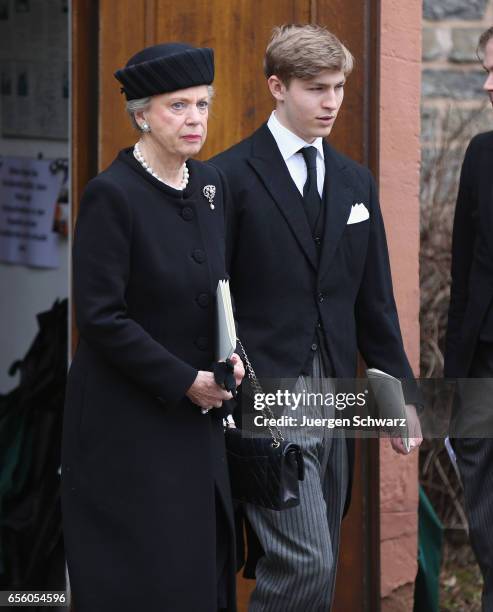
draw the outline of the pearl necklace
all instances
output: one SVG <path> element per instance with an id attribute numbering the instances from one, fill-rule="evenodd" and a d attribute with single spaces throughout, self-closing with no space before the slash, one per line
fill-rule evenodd
<path id="1" fill-rule="evenodd" d="M 151 166 L 147 163 L 140 150 L 138 142 L 134 145 L 133 152 L 134 156 L 144 169 L 149 173 L 155 178 L 166 185 L 171 186 L 154 171 Z M 183 190 L 185 189 L 189 181 L 189 171 L 185 163 L 183 166 L 183 175 L 182 180 L 178 189 Z"/>

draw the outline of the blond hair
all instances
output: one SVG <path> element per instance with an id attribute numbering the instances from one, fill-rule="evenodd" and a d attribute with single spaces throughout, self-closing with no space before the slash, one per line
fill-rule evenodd
<path id="1" fill-rule="evenodd" d="M 264 72 L 267 78 L 275 75 L 288 86 L 292 78 L 308 79 L 312 78 L 324 70 L 341 71 L 347 76 L 353 69 L 354 61 L 353 56 L 337 37 L 324 27 L 317 25 L 310 25 L 289 24 L 274 28 L 272 35 L 267 47 L 264 60 Z"/>

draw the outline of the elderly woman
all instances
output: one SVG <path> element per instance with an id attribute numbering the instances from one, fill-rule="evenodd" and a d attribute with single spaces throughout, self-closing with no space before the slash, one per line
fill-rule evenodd
<path id="1" fill-rule="evenodd" d="M 88 184 L 82 199 L 74 240 L 74 295 L 80 339 L 69 374 L 63 437 L 62 500 L 66 556 L 76 612 L 215 612 L 219 609 L 235 610 L 233 523 L 221 412 L 217 409 L 232 395 L 217 385 L 210 370 L 214 359 L 215 292 L 219 279 L 225 278 L 223 205 L 226 191 L 221 175 L 212 166 L 190 159 L 199 152 L 206 138 L 210 87 L 214 72 L 212 50 L 175 43 L 152 46 L 136 54 L 114 75 L 121 83 L 131 118 L 141 133 L 137 144 L 120 152 L 112 164 Z M 233 355 L 236 382 L 245 374 L 239 356 Z"/>

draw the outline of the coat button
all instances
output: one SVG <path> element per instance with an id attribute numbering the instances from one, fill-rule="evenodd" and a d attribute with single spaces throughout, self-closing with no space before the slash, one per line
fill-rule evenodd
<path id="1" fill-rule="evenodd" d="M 192 220 L 194 216 L 194 212 L 192 208 L 188 207 L 184 207 L 181 212 L 181 215 L 184 220 L 188 221 Z"/>
<path id="2" fill-rule="evenodd" d="M 198 263 L 203 263 L 206 259 L 206 257 L 204 251 L 200 249 L 195 249 L 192 254 L 193 259 Z"/>
<path id="3" fill-rule="evenodd" d="M 322 325 L 320 321 L 317 322 L 317 327 L 318 329 L 322 329 Z"/>
<path id="4" fill-rule="evenodd" d="M 198 337 L 195 342 L 197 347 L 201 350 L 207 350 L 209 345 L 209 341 L 207 337 Z"/>
<path id="5" fill-rule="evenodd" d="M 322 241 L 321 242 L 321 238 L 318 236 L 317 235 L 314 239 L 315 244 L 318 246 L 320 246 Z"/>
<path id="6" fill-rule="evenodd" d="M 210 299 L 208 294 L 206 293 L 202 293 L 197 296 L 197 301 L 200 306 L 204 308 L 206 308 L 209 304 Z"/>
<path id="7" fill-rule="evenodd" d="M 317 297 L 319 302 L 322 303 L 324 300 L 326 296 L 325 295 L 323 292 L 319 292 Z"/>
<path id="8" fill-rule="evenodd" d="M 317 351 L 318 347 L 319 346 L 315 343 L 314 342 L 311 346 L 311 350 L 313 351 Z"/>

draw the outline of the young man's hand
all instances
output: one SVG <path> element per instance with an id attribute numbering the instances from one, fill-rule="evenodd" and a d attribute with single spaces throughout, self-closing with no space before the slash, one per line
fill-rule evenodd
<path id="1" fill-rule="evenodd" d="M 420 422 L 414 405 L 405 405 L 406 410 L 410 447 L 410 452 L 419 447 L 423 440 Z M 405 447 L 401 437 L 390 438 L 391 446 L 396 453 L 405 455 L 409 454 Z"/>

